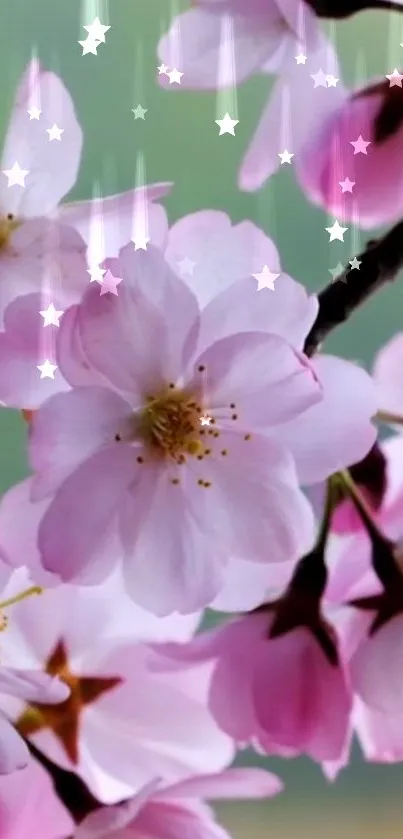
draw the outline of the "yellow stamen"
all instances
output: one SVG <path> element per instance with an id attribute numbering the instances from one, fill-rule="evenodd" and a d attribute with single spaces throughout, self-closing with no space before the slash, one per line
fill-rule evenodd
<path id="1" fill-rule="evenodd" d="M 43 593 L 44 589 L 38 586 L 33 586 L 28 589 L 4 601 L 0 602 L 0 610 L 16 604 L 29 597 L 33 595 L 38 595 Z"/>

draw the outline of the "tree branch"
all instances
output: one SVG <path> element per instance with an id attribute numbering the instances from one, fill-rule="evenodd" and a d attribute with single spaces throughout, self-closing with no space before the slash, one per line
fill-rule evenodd
<path id="1" fill-rule="evenodd" d="M 332 19 L 343 19 L 351 16 L 361 11 L 372 9 L 386 10 L 399 12 L 403 12 L 403 7 L 399 2 L 391 0 L 306 0 L 318 17 Z"/>
<path id="2" fill-rule="evenodd" d="M 25 740 L 26 743 L 32 755 L 42 766 L 52 778 L 55 793 L 70 813 L 74 821 L 78 823 L 86 816 L 101 806 L 100 802 L 94 797 L 85 784 L 77 775 L 58 766 L 49 760 L 31 741 Z"/>
<path id="3" fill-rule="evenodd" d="M 370 241 L 364 251 L 357 257 L 361 264 L 358 269 L 347 268 L 337 279 L 323 289 L 318 295 L 319 305 L 319 311 L 315 322 L 305 342 L 304 352 L 310 357 L 319 349 L 320 345 L 333 329 L 347 321 L 351 314 L 386 283 L 395 280 L 400 270 L 403 266 L 403 221 L 399 221 L 382 239 Z"/>

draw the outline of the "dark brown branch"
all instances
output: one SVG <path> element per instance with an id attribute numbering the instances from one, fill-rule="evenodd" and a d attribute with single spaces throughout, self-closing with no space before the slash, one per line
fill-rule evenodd
<path id="1" fill-rule="evenodd" d="M 52 778 L 55 793 L 70 813 L 76 825 L 87 815 L 100 807 L 99 801 L 94 797 L 85 784 L 77 775 L 58 766 L 52 762 L 31 742 L 26 740 L 27 745 L 32 755 L 42 766 Z"/>
<path id="2" fill-rule="evenodd" d="M 403 8 L 399 3 L 392 0 L 307 0 L 308 3 L 315 12 L 319 18 L 337 19 L 341 19 L 349 17 L 361 11 L 371 9 L 375 9 L 402 12 Z"/>
<path id="3" fill-rule="evenodd" d="M 366 248 L 357 258 L 361 263 L 359 269 L 346 268 L 344 272 L 334 281 L 323 289 L 318 295 L 319 305 L 319 311 L 315 322 L 306 340 L 304 350 L 307 356 L 311 356 L 316 352 L 326 337 L 337 327 L 347 321 L 351 314 L 386 283 L 395 280 L 400 270 L 403 266 L 403 221 L 399 221 L 382 239 L 369 242 Z"/>

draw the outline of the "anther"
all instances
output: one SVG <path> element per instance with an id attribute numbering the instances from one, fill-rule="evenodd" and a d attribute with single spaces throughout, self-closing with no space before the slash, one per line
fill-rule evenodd
<path id="1" fill-rule="evenodd" d="M 179 478 L 173 478 L 172 480 L 171 478 L 171 483 L 174 485 L 178 485 L 180 483 Z"/>
<path id="2" fill-rule="evenodd" d="M 232 420 L 236 420 L 238 419 L 238 415 L 236 414 L 232 414 L 231 418 Z"/>
<path id="3" fill-rule="evenodd" d="M 231 403 L 230 406 L 231 409 L 235 409 L 236 408 L 236 404 L 235 403 Z"/>
<path id="4" fill-rule="evenodd" d="M 118 432 L 116 435 L 115 433 L 115 438 L 114 438 L 116 442 L 120 442 L 122 439 L 120 434 Z"/>
<path id="5" fill-rule="evenodd" d="M 244 435 L 244 440 L 247 441 L 251 439 L 251 433 L 250 435 L 249 433 Z"/>
<path id="6" fill-rule="evenodd" d="M 199 365 L 197 369 L 198 369 L 198 372 L 202 372 L 206 370 L 205 365 Z"/>
<path id="7" fill-rule="evenodd" d="M 225 449 L 224 448 L 221 452 L 221 455 L 226 456 L 228 453 L 229 452 Z"/>
<path id="8" fill-rule="evenodd" d="M 141 456 L 137 456 L 136 459 L 137 463 L 141 464 L 144 463 L 144 458 Z"/>

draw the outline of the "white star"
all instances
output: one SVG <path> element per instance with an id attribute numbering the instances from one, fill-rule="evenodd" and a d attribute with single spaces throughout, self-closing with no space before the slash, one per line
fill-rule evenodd
<path id="1" fill-rule="evenodd" d="M 25 188 L 25 177 L 29 174 L 29 170 L 24 170 L 19 166 L 18 162 L 15 162 L 12 168 L 8 170 L 2 170 L 4 175 L 8 178 L 8 187 L 15 185 L 19 185 Z"/>
<path id="2" fill-rule="evenodd" d="M 361 133 L 356 141 L 350 141 L 350 143 L 354 148 L 354 154 L 362 153 L 366 155 L 367 155 L 367 148 L 371 143 L 371 141 L 367 141 L 363 140 L 363 138 Z"/>
<path id="3" fill-rule="evenodd" d="M 37 368 L 41 373 L 40 379 L 46 378 L 50 378 L 54 379 L 54 374 L 57 369 L 57 365 L 51 364 L 47 358 L 42 365 L 37 365 Z"/>
<path id="4" fill-rule="evenodd" d="M 79 40 L 78 43 L 82 46 L 83 50 L 82 55 L 91 54 L 97 55 L 97 49 L 100 43 L 101 42 L 94 40 L 89 36 L 84 40 Z"/>
<path id="5" fill-rule="evenodd" d="M 235 127 L 239 122 L 239 120 L 233 120 L 230 116 L 228 112 L 224 116 L 222 120 L 215 120 L 215 122 L 220 128 L 219 136 L 223 135 L 227 133 L 235 136 Z"/>
<path id="6" fill-rule="evenodd" d="M 53 325 L 59 327 L 59 320 L 64 312 L 61 310 L 56 310 L 53 303 L 51 303 L 46 310 L 40 311 L 40 315 L 44 318 L 44 327 L 49 325 Z"/>
<path id="7" fill-rule="evenodd" d="M 169 68 L 163 62 L 161 65 L 157 67 L 159 75 L 167 75 L 168 73 Z"/>
<path id="8" fill-rule="evenodd" d="M 106 269 L 102 269 L 99 265 L 94 265 L 92 268 L 86 269 L 90 276 L 90 282 L 97 282 L 102 284 L 104 274 L 106 273 Z"/>
<path id="9" fill-rule="evenodd" d="M 200 419 L 200 424 L 203 426 L 209 426 L 213 418 L 206 413 L 198 419 Z"/>
<path id="10" fill-rule="evenodd" d="M 136 238 L 132 240 L 135 246 L 135 250 L 147 250 L 147 245 L 150 241 L 150 238 L 140 234 L 135 236 L 137 237 Z"/>
<path id="11" fill-rule="evenodd" d="M 389 81 L 389 85 L 390 87 L 397 86 L 401 88 L 402 86 L 403 75 L 399 73 L 399 72 L 396 67 L 391 75 L 386 74 L 386 77 Z"/>
<path id="12" fill-rule="evenodd" d="M 148 109 L 144 109 L 140 104 L 134 109 L 132 109 L 132 111 L 136 120 L 139 119 L 145 120 L 145 114 L 147 113 Z"/>
<path id="13" fill-rule="evenodd" d="M 56 124 L 52 124 L 54 125 L 50 129 L 46 129 L 47 132 L 49 136 L 49 141 L 56 140 L 61 141 L 61 136 L 64 132 L 64 129 L 59 128 Z"/>
<path id="14" fill-rule="evenodd" d="M 350 264 L 352 270 L 357 269 L 358 271 L 361 264 L 362 261 L 357 259 L 357 257 L 355 257 L 351 260 L 349 260 L 349 264 Z"/>
<path id="15" fill-rule="evenodd" d="M 301 64 L 305 65 L 307 58 L 307 56 L 302 53 L 299 53 L 295 58 L 297 64 Z"/>
<path id="16" fill-rule="evenodd" d="M 190 259 L 186 255 L 182 260 L 177 262 L 178 267 L 182 276 L 186 275 L 193 275 L 193 273 L 196 263 Z"/>
<path id="17" fill-rule="evenodd" d="M 278 273 L 272 273 L 269 269 L 267 265 L 264 265 L 262 272 L 252 275 L 258 282 L 258 291 L 266 288 L 274 291 L 274 281 L 281 275 Z"/>
<path id="18" fill-rule="evenodd" d="M 315 74 L 310 74 L 314 82 L 314 88 L 321 87 L 327 87 L 327 81 L 328 77 L 324 72 L 322 68 L 320 68 L 320 70 Z"/>
<path id="19" fill-rule="evenodd" d="M 336 87 L 338 82 L 339 82 L 339 79 L 334 76 L 330 74 L 331 75 L 327 75 L 326 79 L 328 88 L 329 87 Z"/>
<path id="20" fill-rule="evenodd" d="M 169 83 L 172 84 L 174 83 L 181 84 L 181 78 L 184 74 L 185 73 L 179 71 L 175 68 L 174 67 L 171 71 L 166 73 L 169 79 Z"/>
<path id="21" fill-rule="evenodd" d="M 293 153 L 289 153 L 286 149 L 285 151 L 281 153 L 277 153 L 281 161 L 281 165 L 286 164 L 284 163 L 291 164 L 291 160 L 294 155 Z"/>
<path id="22" fill-rule="evenodd" d="M 348 177 L 343 181 L 339 182 L 340 187 L 341 185 L 342 193 L 346 193 L 347 192 L 352 193 L 355 182 L 351 181 Z"/>
<path id="23" fill-rule="evenodd" d="M 40 109 L 36 107 L 32 107 L 30 110 L 29 108 L 27 112 L 29 115 L 30 121 L 36 119 L 34 120 L 39 120 L 39 118 L 42 112 Z"/>
<path id="24" fill-rule="evenodd" d="M 340 226 L 340 225 L 337 219 L 332 226 L 324 229 L 329 233 L 330 237 L 329 242 L 336 240 L 340 240 L 340 241 L 344 242 L 344 237 L 343 239 L 344 233 L 349 229 Z"/>
<path id="25" fill-rule="evenodd" d="M 82 27 L 89 33 L 89 37 L 93 40 L 101 42 L 105 42 L 106 40 L 105 33 L 112 27 L 101 24 L 99 17 L 96 17 L 91 24 Z"/>
<path id="26" fill-rule="evenodd" d="M 106 273 L 101 286 L 100 293 L 100 297 L 108 293 L 112 293 L 116 296 L 118 296 L 117 286 L 122 282 L 122 278 L 118 278 L 113 276 L 109 269 Z"/>

